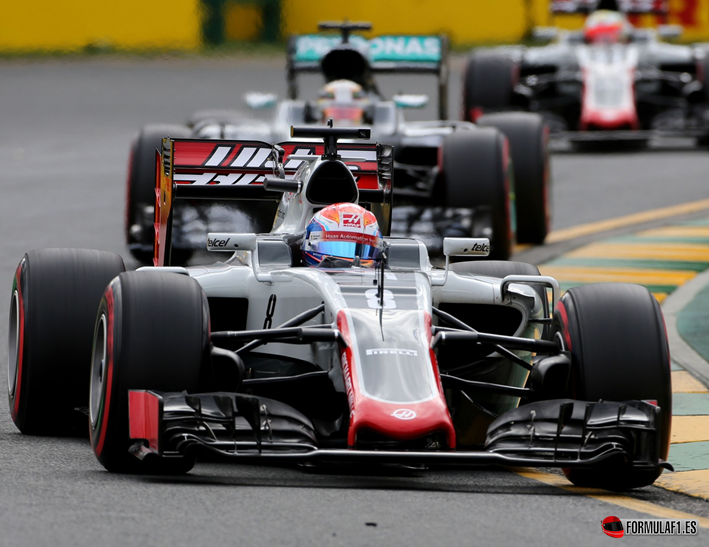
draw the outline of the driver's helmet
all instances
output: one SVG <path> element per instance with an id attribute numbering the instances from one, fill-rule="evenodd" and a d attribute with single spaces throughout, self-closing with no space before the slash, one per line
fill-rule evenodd
<path id="1" fill-rule="evenodd" d="M 319 94 L 318 105 L 321 113 L 322 123 L 332 119 L 334 126 L 357 126 L 362 124 L 366 108 L 369 104 L 368 98 L 361 85 L 349 80 L 336 80 L 325 85 Z"/>
<path id="2" fill-rule="evenodd" d="M 624 15 L 618 12 L 609 10 L 599 10 L 588 16 L 584 25 L 584 38 L 587 43 L 624 43 L 628 41 L 631 31 L 631 27 Z"/>
<path id="3" fill-rule="evenodd" d="M 374 265 L 374 261 L 380 258 L 382 252 L 383 240 L 375 215 L 359 205 L 350 203 L 338 203 L 323 208 L 314 215 L 307 227 L 301 248 L 304 262 L 311 266 L 337 264 L 337 259 L 346 263 L 356 263 L 355 259 L 359 256 L 359 266 L 370 267 Z"/>

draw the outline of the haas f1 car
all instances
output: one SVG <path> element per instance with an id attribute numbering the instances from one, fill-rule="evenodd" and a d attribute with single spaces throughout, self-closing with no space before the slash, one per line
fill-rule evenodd
<path id="1" fill-rule="evenodd" d="M 539 47 L 518 46 L 477 50 L 470 55 L 465 68 L 463 99 L 463 119 L 474 121 L 485 112 L 518 111 L 538 112 L 544 116 L 552 131 L 553 136 L 583 145 L 608 141 L 621 141 L 642 145 L 654 137 L 695 137 L 699 143 L 709 143 L 709 58 L 706 47 L 671 44 L 660 40 L 680 35 L 681 27 L 662 25 L 657 29 L 633 27 L 615 2 L 604 2 L 611 10 L 594 11 L 588 16 L 583 30 L 569 31 L 552 28 L 537 29 L 537 34 L 554 41 L 550 45 Z M 621 7 L 632 12 L 662 10 L 664 2 L 621 2 Z M 556 1 L 553 5 L 557 13 L 566 13 L 598 2 Z"/>
<path id="2" fill-rule="evenodd" d="M 501 113 L 482 117 L 477 124 L 447 120 L 448 44 L 443 36 L 381 36 L 368 40 L 351 32 L 370 28 L 369 23 L 322 23 L 321 29 L 340 31 L 336 34 L 295 35 L 289 44 L 287 76 L 289 98 L 280 102 L 266 94 L 248 94 L 247 101 L 253 108 L 276 107 L 273 119 L 247 119 L 239 111 L 208 111 L 195 113 L 187 126 L 145 126 L 133 142 L 128 178 L 126 236 L 132 255 L 145 262 L 152 257 L 154 157 L 163 137 L 231 138 L 278 142 L 288 138 L 291 125 L 320 125 L 333 118 L 336 126 L 369 126 L 372 141 L 394 145 L 393 169 L 396 181 L 392 233 L 402 236 L 415 235 L 427 244 L 431 253 L 440 253 L 442 236 L 485 237 L 491 240 L 491 257 L 507 259 L 515 242 L 537 244 L 544 242 L 550 222 L 548 136 L 542 117 L 531 113 Z M 242 231 L 270 231 L 276 204 L 268 203 L 247 210 L 220 202 L 203 205 L 194 202 L 177 205 L 172 234 L 174 263 L 184 263 L 195 248 L 202 248 L 206 232 L 233 228 L 237 220 Z M 413 122 L 404 120 L 403 109 L 426 105 L 426 95 L 398 95 L 387 101 L 378 89 L 374 76 L 382 73 L 431 75 L 437 77 L 439 121 Z M 298 97 L 298 77 L 310 73 L 321 74 L 326 85 L 314 100 L 304 100 Z M 299 156 L 313 151 L 313 143 L 299 149 Z M 259 164 L 258 156 L 247 160 Z"/>
<path id="3" fill-rule="evenodd" d="M 24 434 L 60 434 L 88 415 L 91 444 L 100 463 L 111 472 L 186 473 L 202 455 L 238 462 L 379 462 L 412 465 L 459 464 L 561 467 L 574 484 L 614 488 L 649 486 L 666 467 L 670 435 L 671 395 L 668 347 L 659 304 L 644 287 L 627 284 L 599 284 L 570 289 L 559 299 L 559 284 L 527 263 L 473 260 L 490 252 L 487 239 L 445 238 L 446 268 L 432 268 L 426 247 L 418 239 L 383 237 L 379 228 L 391 219 L 391 148 L 379 144 L 337 145 L 337 139 L 369 139 L 370 128 L 295 127 L 293 138 L 322 139 L 317 155 L 291 155 L 282 147 L 254 141 L 164 139 L 158 160 L 155 247 L 155 266 L 125 272 L 121 257 L 97 250 L 51 249 L 28 252 L 18 266 L 11 298 L 9 396 L 12 420 Z M 268 233 L 209 233 L 208 250 L 227 253 L 225 260 L 208 266 L 169 266 L 172 208 L 178 199 L 264 200 L 280 196 L 273 230 Z M 263 169 L 233 163 L 248 147 L 266 155 L 271 163 Z M 231 185 L 198 185 L 192 181 L 213 172 L 222 178 L 251 182 Z M 461 255 L 470 260 L 451 264 L 450 257 Z"/>

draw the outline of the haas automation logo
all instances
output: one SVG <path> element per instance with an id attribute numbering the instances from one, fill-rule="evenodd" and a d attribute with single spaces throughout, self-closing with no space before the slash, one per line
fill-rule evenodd
<path id="1" fill-rule="evenodd" d="M 402 420 L 410 420 L 416 418 L 417 415 L 416 412 L 411 409 L 401 408 L 394 411 L 391 415 L 396 418 Z"/>
<path id="2" fill-rule="evenodd" d="M 362 228 L 362 215 L 355 213 L 343 213 L 342 218 L 342 223 L 343 227 L 352 228 Z"/>

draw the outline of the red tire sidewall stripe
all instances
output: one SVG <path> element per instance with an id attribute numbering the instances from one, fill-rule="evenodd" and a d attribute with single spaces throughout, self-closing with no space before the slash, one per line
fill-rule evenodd
<path id="1" fill-rule="evenodd" d="M 17 417 L 19 412 L 23 366 L 24 340 L 24 302 L 21 284 L 22 265 L 26 262 L 23 260 L 18 267 L 16 271 L 15 284 L 18 295 L 19 330 L 17 354 L 16 373 L 17 379 L 14 392 L 14 399 L 11 411 L 11 416 L 14 421 Z"/>
<path id="2" fill-rule="evenodd" d="M 508 238 L 508 247 L 507 251 L 511 254 L 512 247 L 512 243 L 515 239 L 515 233 L 513 232 L 512 219 L 511 217 L 512 213 L 510 199 L 510 161 L 509 142 L 507 137 L 503 136 L 502 165 L 504 179 L 505 209 Z"/>
<path id="3" fill-rule="evenodd" d="M 561 317 L 562 326 L 562 334 L 567 351 L 572 351 L 572 347 L 569 329 L 568 315 L 565 307 L 562 301 L 559 301 L 557 305 L 557 309 Z"/>
<path id="4" fill-rule="evenodd" d="M 661 321 L 662 333 L 666 342 L 667 352 L 667 361 L 671 372 L 671 355 L 668 338 L 665 318 L 658 301 L 655 307 L 659 310 L 659 316 Z M 652 298 L 654 299 L 654 295 Z"/>
<path id="5" fill-rule="evenodd" d="M 548 148 L 549 144 L 549 127 L 545 123 L 543 130 L 543 145 L 544 149 L 543 153 L 545 158 L 544 163 L 543 188 L 543 200 L 545 220 L 545 227 L 547 233 L 549 231 L 551 223 L 551 215 L 549 193 L 549 183 L 551 174 L 550 171 L 550 161 Z"/>
<path id="6" fill-rule="evenodd" d="M 130 226 L 131 204 L 131 196 L 132 192 L 131 187 L 131 182 L 133 175 L 133 168 L 135 152 L 139 138 L 137 136 L 131 146 L 129 155 L 128 170 L 126 180 L 126 205 L 124 213 L 124 227 L 126 235 L 128 237 Z"/>
<path id="7" fill-rule="evenodd" d="M 104 399 L 102 407 L 102 415 L 100 419 L 100 425 L 98 428 L 98 440 L 94 443 L 96 456 L 100 456 L 103 450 L 105 441 L 112 395 L 112 391 L 114 356 L 113 352 L 114 342 L 114 315 L 115 305 L 113 288 L 110 284 L 104 295 L 106 302 L 107 313 L 106 322 L 106 335 L 107 353 L 106 374 L 104 394 Z"/>

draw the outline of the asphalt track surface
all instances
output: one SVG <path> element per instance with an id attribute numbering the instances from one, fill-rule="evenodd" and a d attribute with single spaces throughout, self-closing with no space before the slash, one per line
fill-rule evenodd
<path id="1" fill-rule="evenodd" d="M 258 545 L 513 545 L 524 541 L 526 545 L 601 545 L 609 541 L 598 526 L 604 517 L 643 518 L 671 516 L 670 509 L 709 518 L 709 503 L 653 487 L 609 499 L 618 505 L 501 469 L 457 469 L 414 470 L 346 467 L 317 469 L 199 464 L 191 474 L 178 478 L 122 476 L 107 474 L 95 459 L 86 440 L 28 437 L 18 434 L 6 410 L 0 413 L 0 546 L 124 545 L 128 543 Z M 242 93 L 253 90 L 285 91 L 282 59 L 168 59 L 140 60 L 97 58 L 71 61 L 0 61 L 0 283 L 5 283 L 8 300 L 13 273 L 24 252 L 41 247 L 87 247 L 113 251 L 127 257 L 122 235 L 125 168 L 130 138 L 143 123 L 179 122 L 195 109 L 240 106 Z M 681 148 L 682 142 L 671 142 L 646 152 L 581 155 L 562 150 L 553 157 L 554 229 L 558 229 L 708 197 L 706 179 L 709 168 L 709 151 Z M 383 81 L 384 93 L 421 91 L 415 79 L 391 78 Z M 4 390 L 7 371 L 7 323 L 0 319 L 0 384 Z M 675 545 L 706 545 L 709 530 L 702 528 L 697 536 L 673 539 Z M 459 92 L 459 63 L 455 63 L 451 83 L 451 114 L 455 114 Z M 635 544 L 667 545 L 667 537 L 625 538 Z M 654 514 L 638 512 L 637 500 L 649 502 Z M 315 90 L 318 82 L 314 78 L 305 89 Z"/>

